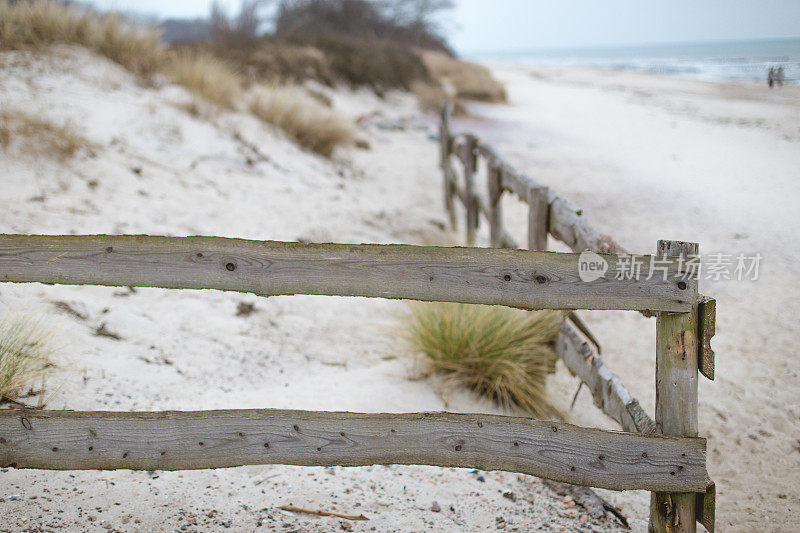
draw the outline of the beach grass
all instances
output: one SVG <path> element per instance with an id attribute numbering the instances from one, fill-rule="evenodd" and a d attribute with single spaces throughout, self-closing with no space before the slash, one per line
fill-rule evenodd
<path id="1" fill-rule="evenodd" d="M 23 315 L 6 315 L 0 322 L 0 398 L 6 401 L 17 399 L 42 378 L 49 368 L 52 367 L 51 358 L 54 352 L 53 331 L 43 320 Z"/>
<path id="2" fill-rule="evenodd" d="M 195 95 L 224 109 L 234 109 L 241 96 L 242 79 L 240 75 L 224 62 L 208 54 L 189 51 L 182 51 L 173 56 L 171 69 L 174 81 L 188 90 Z"/>
<path id="3" fill-rule="evenodd" d="M 36 116 L 19 110 L 2 110 L 0 114 L 0 146 L 5 150 L 13 146 L 21 152 L 30 155 L 39 155 L 64 160 L 73 156 L 82 148 L 90 148 L 95 145 L 89 141 L 75 130 L 71 124 L 58 125 L 40 116 Z"/>
<path id="4" fill-rule="evenodd" d="M 58 44 L 69 44 L 80 45 L 108 58 L 140 76 L 149 76 L 159 71 L 166 64 L 168 57 L 167 47 L 160 39 L 159 33 L 153 29 L 133 26 L 113 15 L 100 15 L 93 11 L 64 4 L 42 0 L 13 2 L 0 0 L 0 50 L 40 50 L 48 46 Z"/>
<path id="5" fill-rule="evenodd" d="M 537 418 L 546 418 L 558 415 L 547 399 L 546 377 L 556 358 L 553 343 L 564 316 L 561 311 L 523 311 L 497 306 L 472 305 L 456 303 L 414 303 L 402 317 L 402 329 L 408 350 L 427 372 L 443 376 L 448 387 L 463 385 L 506 409 L 517 409 Z"/>
<path id="6" fill-rule="evenodd" d="M 327 157 L 331 156 L 336 147 L 350 145 L 354 140 L 354 128 L 352 123 L 339 113 L 329 108 L 310 95 L 296 87 L 275 86 L 271 87 L 260 87 L 251 94 L 249 111 L 263 121 L 278 127 L 301 146 Z"/>

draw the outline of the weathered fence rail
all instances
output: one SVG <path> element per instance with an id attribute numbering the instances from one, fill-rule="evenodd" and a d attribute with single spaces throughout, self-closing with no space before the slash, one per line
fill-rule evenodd
<path id="1" fill-rule="evenodd" d="M 714 380 L 714 353 L 709 344 L 715 328 L 715 300 L 707 297 L 696 297 L 689 308 L 678 312 L 640 309 L 644 316 L 657 316 L 656 393 L 656 413 L 653 421 L 599 356 L 599 350 L 584 339 L 573 324 L 563 323 L 557 338 L 556 350 L 566 367 L 588 387 L 596 405 L 626 431 L 645 434 L 697 436 L 697 371 Z M 583 217 L 583 211 L 551 189 L 520 173 L 490 146 L 471 134 L 452 134 L 449 106 L 444 106 L 440 131 L 440 162 L 444 178 L 445 206 L 453 229 L 457 225 L 456 198 L 464 206 L 466 242 L 474 247 L 481 214 L 489 223 L 489 245 L 499 248 L 516 248 L 520 247 L 503 227 L 502 200 L 504 193 L 511 193 L 528 205 L 527 249 L 546 250 L 548 235 L 564 243 L 575 252 L 592 251 L 599 254 L 627 254 L 613 238 L 598 231 Z M 650 526 L 651 531 L 695 531 L 695 519 L 710 531 L 714 530 L 715 486 L 709 477 L 704 488 L 695 493 L 655 491 L 652 496 Z M 698 254 L 697 244 L 659 240 L 657 254 L 659 260 L 674 258 L 687 259 Z M 480 194 L 474 183 L 480 157 L 486 160 L 486 194 Z M 453 157 L 462 164 L 463 187 L 453 164 Z M 595 337 L 581 326 L 593 341 Z"/>
<path id="2" fill-rule="evenodd" d="M 579 278 L 577 254 L 470 248 L 449 248 L 389 245 L 307 244 L 204 237 L 85 236 L 46 236 L 0 235 L 0 281 L 159 287 L 182 289 L 218 289 L 269 295 L 304 294 L 376 297 L 492 304 L 531 309 L 608 309 L 688 311 L 697 297 L 697 284 L 695 280 L 676 281 L 681 266 L 676 259 L 660 265 L 673 276 L 647 279 L 617 279 L 608 275 L 588 284 Z M 613 269 L 619 259 L 615 255 L 603 256 Z M 653 258 L 642 259 L 648 268 Z"/>
<path id="3" fill-rule="evenodd" d="M 35 411 L 0 411 L 0 464 L 20 468 L 169 470 L 225 467 L 259 464 L 284 464 L 314 466 L 354 466 L 378 464 L 421 464 L 512 471 L 572 483 L 621 490 L 637 488 L 666 491 L 703 490 L 706 482 L 705 461 L 705 440 L 618 433 L 583 428 L 563 423 L 505 416 L 443 413 L 375 414 L 281 410 L 236 410 L 185 412 L 53 412 Z"/>

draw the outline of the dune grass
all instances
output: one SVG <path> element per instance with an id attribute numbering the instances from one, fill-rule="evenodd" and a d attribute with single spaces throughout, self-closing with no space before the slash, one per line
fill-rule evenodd
<path id="1" fill-rule="evenodd" d="M 271 88 L 261 87 L 251 95 L 249 108 L 251 113 L 260 119 L 281 129 L 301 146 L 327 157 L 331 156 L 335 148 L 352 144 L 354 139 L 354 128 L 352 123 L 339 113 L 328 108 L 298 88 L 276 86 Z"/>
<path id="2" fill-rule="evenodd" d="M 182 51 L 175 55 L 172 62 L 172 73 L 174 81 L 196 95 L 224 109 L 233 109 L 240 98 L 241 94 L 242 81 L 241 76 L 224 62 L 207 54 L 188 51 Z"/>
<path id="3" fill-rule="evenodd" d="M 160 41 L 159 33 L 152 29 L 131 26 L 113 15 L 101 15 L 89 10 L 44 0 L 20 1 L 12 4 L 5 0 L 0 0 L 0 50 L 42 49 L 53 44 L 73 44 L 83 46 L 118 63 L 139 76 L 149 76 L 160 70 L 167 63 L 168 53 L 166 45 Z"/>
<path id="4" fill-rule="evenodd" d="M 5 110 L 0 113 L 0 147 L 7 149 L 13 145 L 25 154 L 40 155 L 64 160 L 74 156 L 77 151 L 82 148 L 92 148 L 93 144 L 75 131 L 70 125 L 57 125 L 45 119 L 17 110 Z"/>
<path id="5" fill-rule="evenodd" d="M 53 354 L 52 330 L 40 320 L 24 316 L 7 316 L 0 320 L 0 398 L 7 401 L 16 399 L 35 384 L 46 372 L 52 365 L 50 358 Z"/>
<path id="6" fill-rule="evenodd" d="M 455 98 L 500 103 L 506 102 L 507 97 L 505 87 L 491 75 L 490 71 L 484 66 L 459 60 L 441 52 L 433 51 L 420 51 L 421 56 L 425 65 L 432 75 L 443 83 L 450 86 Z"/>
<path id="7" fill-rule="evenodd" d="M 506 409 L 518 409 L 537 418 L 555 417 L 558 413 L 547 400 L 546 377 L 556 357 L 553 346 L 554 340 L 564 316 L 561 311 L 537 311 L 529 312 L 496 306 L 471 305 L 452 303 L 414 303 L 403 317 L 403 330 L 408 349 L 429 372 L 442 375 L 449 386 L 464 385 L 483 397 L 490 398 Z"/>

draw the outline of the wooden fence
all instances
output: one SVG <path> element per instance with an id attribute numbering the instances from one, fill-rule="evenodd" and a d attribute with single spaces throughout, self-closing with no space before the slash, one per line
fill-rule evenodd
<path id="1" fill-rule="evenodd" d="M 687 310 L 639 309 L 646 316 L 656 316 L 657 326 L 655 421 L 649 416 L 600 357 L 598 345 L 584 324 L 572 313 L 570 322 L 562 324 L 556 343 L 556 351 L 568 369 L 588 387 L 597 406 L 629 433 L 697 437 L 697 387 L 698 371 L 709 379 L 714 379 L 714 354 L 709 343 L 714 334 L 716 304 L 714 298 L 693 295 L 691 308 Z M 469 133 L 453 134 L 451 127 L 451 105 L 443 109 L 440 131 L 440 161 L 444 179 L 444 202 L 452 228 L 457 226 L 457 200 L 464 208 L 466 242 L 474 247 L 481 215 L 489 224 L 489 244 L 496 248 L 520 248 L 503 226 L 502 200 L 504 193 L 512 194 L 528 206 L 527 246 L 529 250 L 546 250 L 548 235 L 564 243 L 575 252 L 591 251 L 600 254 L 617 254 L 618 260 L 631 261 L 631 256 L 611 237 L 597 231 L 585 218 L 582 211 L 556 192 L 521 173 L 501 157 L 491 146 Z M 693 494 L 655 492 L 651 499 L 650 531 L 695 531 L 695 520 L 713 532 L 715 523 L 715 485 L 708 477 L 705 487 Z M 673 241 L 658 241 L 656 257 L 660 259 L 681 257 L 683 268 L 688 270 L 689 260 L 700 253 L 696 244 Z M 481 195 L 475 183 L 480 159 L 486 163 L 486 193 Z M 460 178 L 453 160 L 461 164 Z"/>
<path id="2" fill-rule="evenodd" d="M 420 464 L 512 471 L 569 483 L 617 490 L 640 489 L 653 491 L 652 529 L 692 531 L 696 518 L 713 530 L 713 488 L 706 471 L 706 440 L 698 437 L 696 396 L 698 360 L 709 361 L 708 342 L 697 342 L 698 334 L 713 335 L 713 301 L 700 302 L 697 280 L 686 274 L 681 252 L 697 252 L 685 243 L 660 242 L 657 256 L 638 256 L 645 269 L 659 264 L 663 277 L 619 277 L 613 275 L 625 258 L 612 240 L 597 234 L 567 202 L 510 169 L 493 151 L 470 136 L 451 136 L 447 111 L 442 126 L 442 157 L 447 205 L 455 223 L 454 197 L 466 204 L 468 239 L 473 244 L 480 211 L 490 219 L 494 245 L 514 245 L 501 228 L 500 195 L 508 189 L 530 202 L 531 247 L 545 248 L 546 230 L 576 250 L 595 249 L 610 268 L 595 281 L 583 281 L 579 272 L 580 254 L 504 249 L 286 243 L 203 237 L 0 235 L 0 281 L 227 290 L 265 295 L 309 294 L 395 298 L 504 305 L 526 309 L 624 309 L 658 315 L 657 411 L 654 422 L 600 359 L 598 352 L 570 323 L 563 324 L 556 346 L 563 361 L 590 389 L 599 407 L 621 425 L 623 432 L 583 428 L 559 422 L 495 415 L 438 413 L 378 414 L 257 409 L 186 412 L 83 412 L 20 409 L 0 411 L 0 466 L 18 468 L 175 470 L 259 464 L 323 465 Z M 489 201 L 484 201 L 474 188 L 475 156 L 482 154 L 490 159 Z M 451 161 L 454 150 L 465 164 L 465 187 L 459 187 Z"/>

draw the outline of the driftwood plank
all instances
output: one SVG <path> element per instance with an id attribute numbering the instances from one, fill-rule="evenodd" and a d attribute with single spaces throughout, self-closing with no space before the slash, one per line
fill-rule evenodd
<path id="1" fill-rule="evenodd" d="M 640 405 L 637 400 L 633 399 L 618 377 L 610 371 L 592 345 L 583 339 L 573 326 L 568 322 L 563 322 L 556 340 L 556 351 L 569 370 L 581 379 L 593 396 L 595 405 L 619 424 L 625 431 L 638 433 L 653 434 L 657 432 L 655 424 Z"/>
<path id="2" fill-rule="evenodd" d="M 415 464 L 511 471 L 576 484 L 616 489 L 683 490 L 706 489 L 705 439 L 668 438 L 582 428 L 563 423 L 493 415 L 437 413 L 379 414 L 277 410 L 240 410 L 181 412 L 87 412 L 20 410 L 0 412 L 0 464 L 19 468 L 172 470 L 227 467 L 252 464 L 328 465 Z"/>
<path id="3" fill-rule="evenodd" d="M 647 279 L 616 279 L 614 273 L 621 258 L 613 255 L 602 256 L 609 266 L 606 275 L 592 282 L 582 282 L 578 274 L 578 254 L 471 248 L 444 248 L 401 245 L 357 245 L 288 243 L 205 237 L 100 236 L 44 236 L 0 235 L 0 281 L 227 290 L 267 295 L 308 294 L 375 297 L 491 304 L 530 309 L 611 309 L 687 311 L 697 299 L 696 282 L 686 283 L 674 280 L 680 266 L 677 261 L 669 263 L 667 280 L 660 275 Z M 647 272 L 652 258 L 642 255 L 643 272 Z"/>

